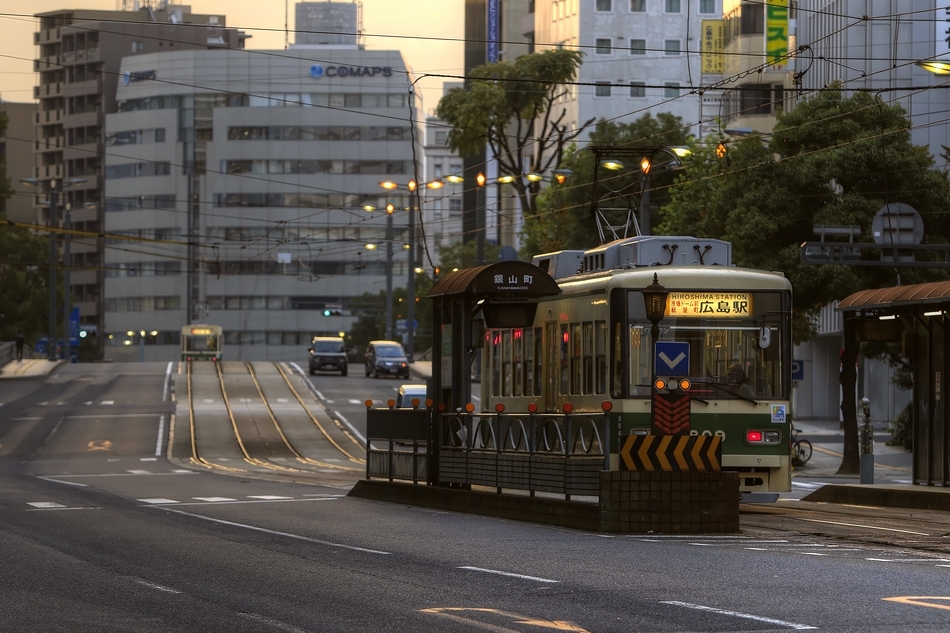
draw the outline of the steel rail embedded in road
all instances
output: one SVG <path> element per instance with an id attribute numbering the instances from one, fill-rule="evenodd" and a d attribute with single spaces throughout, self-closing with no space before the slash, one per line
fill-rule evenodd
<path id="1" fill-rule="evenodd" d="M 294 387 L 279 363 L 274 363 L 278 371 L 303 409 L 328 441 L 340 452 L 353 462 L 360 464 L 365 464 L 365 460 L 354 456 L 343 448 L 340 444 L 333 439 L 323 426 L 311 412 L 300 395 Z"/>
<path id="2" fill-rule="evenodd" d="M 234 434 L 245 461 L 250 464 L 272 470 L 283 472 L 303 473 L 308 471 L 300 469 L 283 466 L 251 456 L 247 449 L 240 431 L 232 408 L 229 399 L 223 376 L 223 371 L 221 367 L 221 363 L 215 363 L 218 379 L 226 410 L 231 423 Z"/>
<path id="3" fill-rule="evenodd" d="M 295 455 L 296 459 L 302 463 L 328 468 L 350 471 L 361 472 L 361 469 L 348 467 L 320 461 L 312 459 L 301 454 L 292 444 L 286 436 L 267 399 L 264 394 L 251 363 L 246 363 L 248 370 L 260 397 L 267 411 L 269 416 L 282 440 L 288 449 Z"/>
<path id="4" fill-rule="evenodd" d="M 246 470 L 225 466 L 208 461 L 200 457 L 198 450 L 194 411 L 192 380 L 192 361 L 187 361 L 187 393 L 189 416 L 190 436 L 192 452 L 191 461 L 194 465 L 203 466 L 207 468 L 224 470 L 231 472 L 247 472 Z"/>

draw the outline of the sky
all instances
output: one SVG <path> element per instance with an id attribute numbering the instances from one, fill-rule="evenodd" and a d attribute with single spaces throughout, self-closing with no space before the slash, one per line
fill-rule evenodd
<path id="1" fill-rule="evenodd" d="M 364 43 L 368 49 L 399 50 L 417 76 L 424 73 L 463 75 L 464 0 L 362 0 Z M 36 24 L 32 14 L 68 8 L 115 10 L 118 0 L 0 0 L 0 97 L 5 101 L 31 101 L 35 79 L 31 64 L 36 50 L 32 42 Z M 253 36 L 246 45 L 250 49 L 282 49 L 284 45 L 284 0 L 173 0 L 174 4 L 190 4 L 194 13 L 227 15 L 227 26 L 242 29 Z M 453 79 L 425 78 L 420 81 L 426 111 L 434 110 L 442 93 L 442 83 Z M 383 36 L 404 36 L 455 39 L 451 41 L 408 39 Z M 289 0 L 289 27 L 293 29 L 295 0 Z"/>

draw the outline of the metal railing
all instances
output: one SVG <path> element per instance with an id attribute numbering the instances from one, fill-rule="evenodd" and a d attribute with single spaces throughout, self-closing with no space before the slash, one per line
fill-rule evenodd
<path id="1" fill-rule="evenodd" d="M 575 413 L 550 414 L 542 413 L 504 413 L 503 408 L 493 414 L 460 412 L 440 415 L 441 443 L 439 455 L 439 483 L 490 486 L 500 492 L 504 489 L 528 490 L 533 497 L 536 492 L 562 493 L 567 501 L 573 495 L 598 496 L 600 487 L 599 472 L 610 469 L 608 418 L 607 414 Z"/>

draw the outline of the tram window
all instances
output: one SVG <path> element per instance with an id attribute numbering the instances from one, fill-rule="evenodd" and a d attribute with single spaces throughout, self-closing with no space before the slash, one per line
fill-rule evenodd
<path id="1" fill-rule="evenodd" d="M 595 392 L 598 394 L 606 394 L 606 377 L 607 367 L 606 360 L 607 338 L 607 329 L 605 321 L 597 321 L 595 324 L 595 339 L 594 343 L 595 365 Z"/>
<path id="2" fill-rule="evenodd" d="M 501 372 L 500 359 L 500 341 L 501 337 L 500 330 L 495 329 L 491 330 L 492 340 L 492 395 L 496 397 L 500 395 L 500 376 Z"/>
<path id="3" fill-rule="evenodd" d="M 524 353 L 524 360 L 523 369 L 524 373 L 523 382 L 523 396 L 531 396 L 533 392 L 534 350 L 534 332 L 533 328 L 526 328 L 524 331 L 524 339 L 523 343 Z"/>
<path id="4" fill-rule="evenodd" d="M 582 363 L 583 379 L 583 394 L 593 394 L 594 372 L 594 328 L 592 322 L 584 322 L 582 326 L 583 338 L 583 359 Z"/>
<path id="5" fill-rule="evenodd" d="M 542 327 L 536 327 L 534 337 L 534 360 L 535 364 L 534 375 L 534 396 L 541 396 L 542 392 L 543 370 L 543 344 Z"/>
<path id="6" fill-rule="evenodd" d="M 561 339 L 560 348 L 560 394 L 565 395 L 569 394 L 569 350 L 570 336 L 567 324 L 560 324 L 560 335 Z"/>
<path id="7" fill-rule="evenodd" d="M 631 324 L 629 335 L 630 344 L 629 353 L 629 362 L 627 374 L 629 378 L 628 396 L 650 396 L 652 376 L 649 366 L 650 354 L 652 347 L 648 326 Z"/>
<path id="8" fill-rule="evenodd" d="M 523 384 L 523 339 L 524 331 L 521 329 L 513 329 L 513 348 L 512 352 L 513 376 L 514 379 L 513 396 L 521 396 L 523 392 L 522 388 Z"/>
<path id="9" fill-rule="evenodd" d="M 571 326 L 571 377 L 570 394 L 581 394 L 582 368 L 581 360 L 582 354 L 581 324 L 574 322 Z"/>
<path id="10" fill-rule="evenodd" d="M 502 344 L 501 353 L 502 375 L 502 396 L 512 396 L 512 390 L 511 353 L 511 338 L 512 332 L 510 329 L 502 330 Z"/>
<path id="11" fill-rule="evenodd" d="M 613 352 L 612 356 L 613 366 L 613 376 L 611 390 L 612 397 L 619 398 L 624 397 L 623 390 L 623 325 L 617 320 L 613 325 Z"/>

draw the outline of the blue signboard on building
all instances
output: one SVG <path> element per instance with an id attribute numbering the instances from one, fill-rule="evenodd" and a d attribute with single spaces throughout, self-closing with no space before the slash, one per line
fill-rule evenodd
<path id="1" fill-rule="evenodd" d="M 487 33 L 488 44 L 487 57 L 487 62 L 497 62 L 499 58 L 499 41 L 500 37 L 499 30 L 500 21 L 499 10 L 499 0 L 488 0 Z"/>

